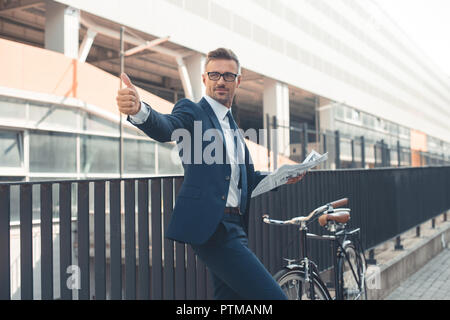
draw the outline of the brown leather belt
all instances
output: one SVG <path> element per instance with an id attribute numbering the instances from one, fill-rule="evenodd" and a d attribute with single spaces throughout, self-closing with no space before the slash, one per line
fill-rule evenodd
<path id="1" fill-rule="evenodd" d="M 241 215 L 240 208 L 238 207 L 225 207 L 225 210 L 224 211 L 226 214 Z"/>

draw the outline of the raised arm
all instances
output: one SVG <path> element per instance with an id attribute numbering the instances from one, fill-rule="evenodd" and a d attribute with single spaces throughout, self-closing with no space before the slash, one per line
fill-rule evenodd
<path id="1" fill-rule="evenodd" d="M 127 120 L 140 129 L 150 137 L 160 142 L 165 142 L 172 141 L 172 133 L 177 129 L 184 129 L 191 131 L 195 117 L 195 104 L 191 101 L 187 99 L 180 100 L 174 107 L 171 114 L 162 114 L 154 110 L 147 104 L 141 102 L 138 92 L 126 74 L 122 74 L 121 78 L 126 86 L 126 88 L 119 90 L 116 98 L 119 111 L 124 114 L 128 115 Z M 143 114 L 145 115 L 143 121 L 136 122 L 132 120 L 138 117 L 141 119 Z M 141 110 L 141 108 L 147 108 L 147 110 Z"/>

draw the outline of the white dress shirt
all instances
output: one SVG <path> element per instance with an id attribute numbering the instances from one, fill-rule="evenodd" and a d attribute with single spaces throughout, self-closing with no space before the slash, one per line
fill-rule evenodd
<path id="1" fill-rule="evenodd" d="M 206 95 L 204 97 L 212 108 L 220 124 L 225 137 L 226 149 L 231 168 L 231 172 L 229 189 L 226 204 L 227 207 L 239 207 L 240 203 L 240 198 L 241 192 L 238 185 L 240 174 L 240 169 L 237 155 L 244 155 L 244 147 L 242 138 L 237 139 L 239 150 L 239 152 L 235 152 L 235 148 L 234 135 L 230 127 L 229 120 L 227 116 L 227 112 L 232 110 Z M 141 101 L 141 109 L 137 114 L 129 116 L 133 124 L 141 124 L 145 122 L 150 114 L 151 110 Z"/>
<path id="2" fill-rule="evenodd" d="M 140 109 L 138 113 L 134 115 L 130 115 L 130 119 L 132 123 L 137 124 L 143 124 L 147 119 L 150 114 L 151 110 L 151 109 L 146 106 L 142 101 L 141 104 Z"/>
<path id="3" fill-rule="evenodd" d="M 227 116 L 227 112 L 232 110 L 206 95 L 204 97 L 212 108 L 218 120 L 224 134 L 226 146 L 226 150 L 228 158 L 230 163 L 231 169 L 230 183 L 229 188 L 226 204 L 227 207 L 239 207 L 240 203 L 241 192 L 238 186 L 240 175 L 240 169 L 238 161 L 237 153 L 235 148 L 234 135 L 230 126 L 228 117 Z M 240 154 L 243 155 L 243 147 L 241 139 L 237 139 L 238 145 L 240 149 Z"/>

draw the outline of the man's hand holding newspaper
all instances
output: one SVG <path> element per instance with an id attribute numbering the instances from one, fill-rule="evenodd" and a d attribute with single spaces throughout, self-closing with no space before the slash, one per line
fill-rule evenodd
<path id="1" fill-rule="evenodd" d="M 271 190 L 281 185 L 286 184 L 290 184 L 295 183 L 301 180 L 304 176 L 308 170 L 316 166 L 320 163 L 328 159 L 328 153 L 321 155 L 313 150 L 306 158 L 301 164 L 291 165 L 284 165 L 265 177 L 255 188 L 253 192 L 251 198 Z"/>

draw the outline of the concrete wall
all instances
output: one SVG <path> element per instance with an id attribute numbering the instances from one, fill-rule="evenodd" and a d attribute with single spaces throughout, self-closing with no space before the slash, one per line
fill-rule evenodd
<path id="1" fill-rule="evenodd" d="M 379 266 L 377 278 L 368 278 L 368 299 L 373 300 L 379 300 L 385 298 L 405 280 L 410 276 L 417 271 L 450 244 L 450 226 L 448 223 L 444 228 L 429 238 L 424 239 L 409 249 L 406 250 L 391 260 L 384 264 Z"/>

